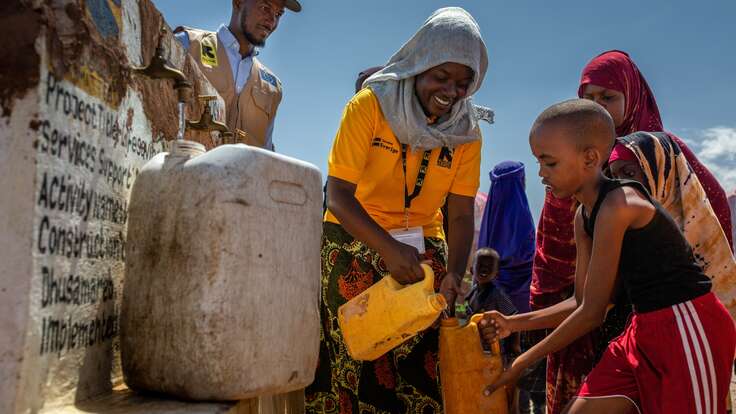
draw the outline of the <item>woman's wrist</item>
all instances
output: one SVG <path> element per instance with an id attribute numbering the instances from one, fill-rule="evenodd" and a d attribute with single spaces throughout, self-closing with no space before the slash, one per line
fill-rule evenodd
<path id="1" fill-rule="evenodd" d="M 447 282 L 445 282 L 449 279 L 447 278 L 452 279 L 452 286 L 456 286 L 456 288 L 459 288 L 462 284 L 462 276 L 461 276 L 456 272 L 448 271 L 444 273 L 444 274 L 440 276 L 439 280 L 440 284 L 444 284 L 447 285 Z"/>
<path id="2" fill-rule="evenodd" d="M 389 255 L 397 249 L 395 243 L 398 243 L 388 232 L 380 228 L 379 227 L 374 235 L 373 239 L 373 243 L 367 243 L 370 247 L 374 249 L 379 255 L 384 256 Z"/>
<path id="3" fill-rule="evenodd" d="M 453 271 L 447 271 L 444 277 L 451 277 L 458 281 L 459 283 L 462 279 L 462 275 L 461 277 L 460 273 Z"/>

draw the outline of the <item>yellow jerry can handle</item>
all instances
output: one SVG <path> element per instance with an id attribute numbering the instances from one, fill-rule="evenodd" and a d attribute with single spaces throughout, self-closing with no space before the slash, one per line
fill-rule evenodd
<path id="1" fill-rule="evenodd" d="M 487 345 L 485 344 L 480 332 L 479 323 L 483 317 L 483 313 L 478 313 L 471 316 L 468 327 L 473 329 L 478 336 L 480 345 L 484 350 L 484 352 L 490 352 L 491 355 L 500 355 L 501 353 L 499 339 L 495 340 L 491 346 L 490 350 L 487 349 Z"/>
<path id="2" fill-rule="evenodd" d="M 413 286 L 417 284 L 423 283 L 424 289 L 434 289 L 434 273 L 432 269 L 429 265 L 425 264 L 420 264 L 423 270 L 425 275 L 424 279 L 413 284 L 407 285 L 403 285 L 396 281 L 391 275 L 387 276 L 389 285 L 392 289 L 396 290 L 400 290 L 409 286 Z"/>

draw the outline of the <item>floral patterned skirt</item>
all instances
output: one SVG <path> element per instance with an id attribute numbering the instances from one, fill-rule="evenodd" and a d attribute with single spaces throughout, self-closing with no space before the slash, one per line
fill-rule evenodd
<path id="1" fill-rule="evenodd" d="M 349 357 L 338 325 L 337 308 L 389 274 L 381 257 L 373 250 L 354 238 L 338 224 L 324 223 L 321 254 L 322 265 L 320 309 L 321 323 L 319 361 L 314 381 L 306 390 L 306 412 L 311 413 L 442 413 L 441 395 L 438 374 L 438 331 L 433 328 L 428 329 L 374 361 L 356 361 Z M 443 240 L 435 238 L 425 238 L 426 251 L 425 260 L 432 260 L 432 266 L 437 276 L 435 289 L 446 272 L 447 245 Z"/>

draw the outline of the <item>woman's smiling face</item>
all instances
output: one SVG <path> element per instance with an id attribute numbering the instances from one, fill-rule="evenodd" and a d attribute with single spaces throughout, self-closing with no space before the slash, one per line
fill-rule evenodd
<path id="1" fill-rule="evenodd" d="M 473 71 L 468 67 L 461 64 L 450 62 L 446 62 L 417 75 L 415 82 L 415 91 L 424 112 L 429 117 L 440 117 L 448 113 L 456 102 L 462 99 L 467 95 L 468 89 L 473 81 Z"/>

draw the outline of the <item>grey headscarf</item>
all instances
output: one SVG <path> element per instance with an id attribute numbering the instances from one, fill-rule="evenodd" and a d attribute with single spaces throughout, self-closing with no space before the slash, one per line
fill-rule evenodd
<path id="1" fill-rule="evenodd" d="M 445 146 L 451 147 L 481 139 L 478 121 L 482 119 L 492 123 L 493 113 L 490 109 L 473 105 L 470 98 L 480 87 L 485 76 L 488 64 L 487 50 L 477 23 L 467 11 L 458 7 L 446 7 L 434 12 L 408 42 L 390 58 L 385 67 L 368 78 L 365 83 L 377 96 L 384 115 L 397 139 L 415 149 L 425 150 Z M 468 89 L 467 96 L 454 104 L 450 112 L 439 119 L 436 123 L 429 125 L 415 92 L 415 76 L 431 68 L 449 62 L 466 65 L 474 71 L 474 78 Z"/>

